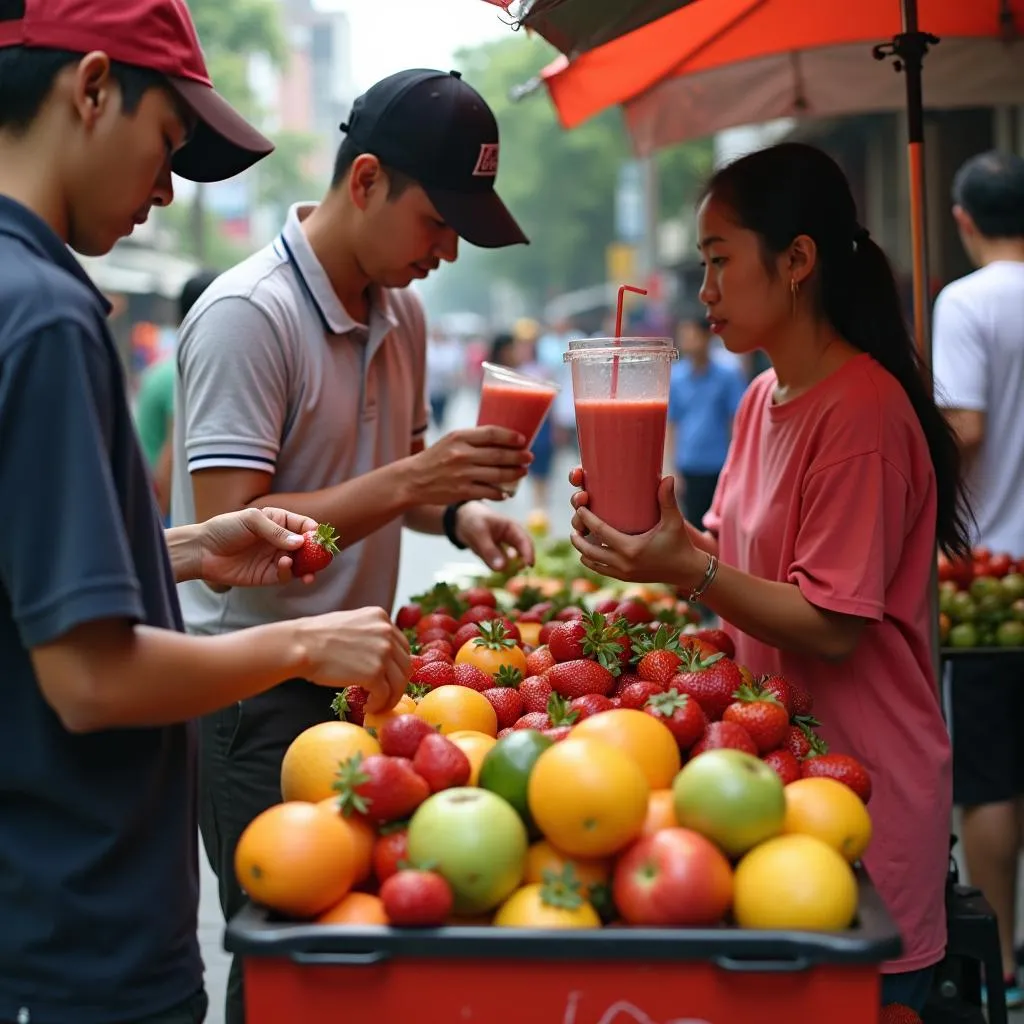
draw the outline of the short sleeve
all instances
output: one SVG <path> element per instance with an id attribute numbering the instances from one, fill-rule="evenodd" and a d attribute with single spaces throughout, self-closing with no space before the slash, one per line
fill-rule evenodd
<path id="1" fill-rule="evenodd" d="M 288 408 L 289 355 L 285 339 L 263 311 L 246 298 L 232 296 L 218 299 L 185 322 L 176 355 L 180 380 L 180 407 L 177 414 L 184 419 L 185 456 L 189 473 L 212 468 L 241 468 L 274 474 Z"/>
<path id="2" fill-rule="evenodd" d="M 933 346 L 932 365 L 937 405 L 946 408 L 985 411 L 987 404 L 988 357 L 982 328 L 975 314 L 957 294 L 946 289 L 940 294 L 935 306 L 933 320 Z"/>
<path id="3" fill-rule="evenodd" d="M 800 523 L 794 544 L 794 555 L 788 571 L 788 581 L 797 585 L 808 602 L 826 610 L 880 621 L 883 617 L 887 592 L 902 553 L 907 526 L 906 517 L 911 498 L 909 485 L 903 475 L 877 452 L 855 455 L 811 473 L 805 480 L 801 498 Z"/>
<path id="4" fill-rule="evenodd" d="M 111 467 L 111 416 L 115 399 L 114 376 L 118 371 L 112 350 L 77 326 L 60 324 L 44 329 L 8 351 L 0 365 L 0 485 L 7 525 L 0 540 L 0 578 L 24 647 L 31 648 L 53 642 L 77 626 L 102 619 L 125 618 L 139 622 L 143 617 L 141 594 Z"/>

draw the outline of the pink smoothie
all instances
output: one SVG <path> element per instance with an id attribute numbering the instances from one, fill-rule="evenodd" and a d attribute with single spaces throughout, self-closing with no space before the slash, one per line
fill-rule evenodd
<path id="1" fill-rule="evenodd" d="M 575 402 L 577 429 L 589 507 L 603 521 L 624 533 L 639 534 L 653 528 L 660 519 L 657 492 L 662 473 L 667 421 L 667 402 L 656 400 L 583 399 Z"/>
<path id="2" fill-rule="evenodd" d="M 487 382 L 482 386 L 478 420 L 478 426 L 495 425 L 517 431 L 525 437 L 529 446 L 532 442 L 551 406 L 556 394 L 555 389 L 541 388 L 533 389 Z"/>

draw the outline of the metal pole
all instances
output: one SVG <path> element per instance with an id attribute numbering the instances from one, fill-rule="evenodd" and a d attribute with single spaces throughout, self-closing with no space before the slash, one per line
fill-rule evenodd
<path id="1" fill-rule="evenodd" d="M 922 84 L 923 61 L 930 46 L 940 43 L 938 37 L 919 31 L 917 0 L 900 0 L 902 31 L 889 43 L 876 46 L 873 53 L 876 59 L 895 58 L 895 70 L 904 74 L 906 94 L 910 222 L 913 277 L 913 297 L 915 338 L 928 386 L 932 386 L 931 306 L 925 183 L 923 91 Z M 941 667 L 938 632 L 938 591 L 937 566 L 933 565 L 930 600 L 932 627 L 932 656 L 936 679 L 941 688 Z"/>

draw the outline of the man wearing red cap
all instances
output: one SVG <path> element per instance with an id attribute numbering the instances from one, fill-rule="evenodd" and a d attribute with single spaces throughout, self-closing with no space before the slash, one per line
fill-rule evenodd
<path id="1" fill-rule="evenodd" d="M 184 0 L 0 0 L 0 487 L 8 525 L 0 542 L 0 661 L 3 683 L 0 747 L 0 1021 L 4 1024 L 199 1024 L 207 1012 L 197 934 L 198 886 L 195 731 L 189 721 L 299 675 L 333 691 L 350 678 L 370 680 L 377 707 L 394 706 L 408 678 L 408 646 L 382 609 L 365 609 L 271 624 L 219 638 L 184 636 L 175 583 L 202 578 L 224 589 L 289 581 L 293 551 L 313 520 L 278 509 L 249 509 L 164 534 L 128 405 L 120 359 L 105 321 L 110 308 L 68 249 L 100 255 L 172 196 L 171 169 L 196 180 L 217 180 L 241 172 L 272 147 L 213 91 Z"/>
<path id="2" fill-rule="evenodd" d="M 457 547 L 470 549 L 495 570 L 504 568 L 510 548 L 531 563 L 534 551 L 526 531 L 487 502 L 503 499 L 501 487 L 522 478 L 531 459 L 523 437 L 495 426 L 455 431 L 426 448 L 426 333 L 423 310 L 409 285 L 456 258 L 460 239 L 492 249 L 528 240 L 495 191 L 499 160 L 499 125 L 485 100 L 455 72 L 413 68 L 382 79 L 354 102 L 323 202 L 293 207 L 276 242 L 221 276 L 191 310 L 179 338 L 172 519 L 180 525 L 241 508 L 283 504 L 337 528 L 343 550 L 312 587 L 223 595 L 198 582 L 182 588 L 182 608 L 190 632 L 215 635 L 331 609 L 394 604 L 403 527 L 446 536 Z M 299 678 L 206 718 L 201 725 L 201 821 L 204 844 L 219 880 L 222 908 L 229 919 L 245 902 L 232 868 L 236 842 L 251 819 L 280 799 L 280 766 L 289 743 L 304 729 L 334 716 L 321 691 Z M 228 981 L 227 1024 L 242 1024 L 244 1017 L 238 961 Z"/>

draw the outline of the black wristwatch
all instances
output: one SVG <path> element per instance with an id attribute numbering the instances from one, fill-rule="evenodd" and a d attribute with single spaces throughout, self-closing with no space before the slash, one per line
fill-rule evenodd
<path id="1" fill-rule="evenodd" d="M 448 505 L 444 511 L 442 521 L 444 532 L 447 538 L 454 547 L 460 550 L 464 550 L 468 547 L 458 539 L 456 529 L 456 519 L 459 509 L 469 502 L 463 501 Z"/>

